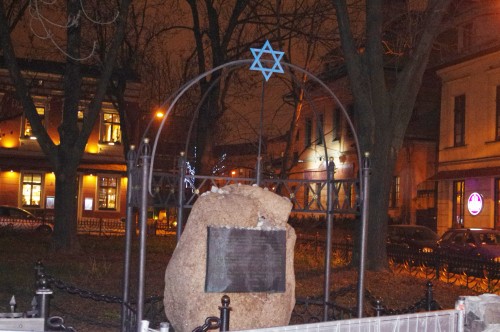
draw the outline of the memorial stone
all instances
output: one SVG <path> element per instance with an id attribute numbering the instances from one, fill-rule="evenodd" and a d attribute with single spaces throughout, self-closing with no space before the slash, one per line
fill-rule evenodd
<path id="1" fill-rule="evenodd" d="M 167 267 L 165 277 L 164 307 L 166 315 L 176 332 L 192 331 L 196 327 L 202 325 L 208 316 L 219 316 L 219 308 L 222 295 L 227 294 L 231 299 L 231 309 L 230 330 L 239 330 L 288 325 L 295 302 L 295 277 L 293 267 L 293 252 L 296 238 L 295 231 L 287 223 L 292 204 L 289 200 L 257 186 L 239 185 L 231 185 L 221 188 L 215 188 L 199 197 L 194 205 L 181 238 Z M 270 273 L 271 265 L 277 265 Z M 237 246 L 237 241 L 241 241 L 241 247 Z M 250 267 L 247 272 L 245 266 Z"/>

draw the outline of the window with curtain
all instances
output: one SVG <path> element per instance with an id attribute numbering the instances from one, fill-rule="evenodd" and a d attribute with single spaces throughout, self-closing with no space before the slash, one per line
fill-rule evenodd
<path id="1" fill-rule="evenodd" d="M 98 210 L 117 210 L 118 194 L 119 194 L 118 190 L 119 176 L 98 176 Z"/>
<path id="2" fill-rule="evenodd" d="M 121 136 L 120 121 L 119 114 L 115 112 L 111 111 L 103 111 L 102 115 L 101 134 L 101 143 L 121 143 Z"/>
<path id="3" fill-rule="evenodd" d="M 27 172 L 22 174 L 22 189 L 21 198 L 22 202 L 21 203 L 23 207 L 40 207 L 41 198 L 42 194 L 42 179 L 43 173 L 35 173 Z"/>

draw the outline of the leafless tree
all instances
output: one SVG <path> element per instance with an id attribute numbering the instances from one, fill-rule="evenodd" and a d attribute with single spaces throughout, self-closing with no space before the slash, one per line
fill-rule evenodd
<path id="1" fill-rule="evenodd" d="M 77 248 L 76 224 L 77 169 L 89 137 L 99 116 L 102 104 L 125 33 L 126 21 L 131 0 L 121 0 L 113 12 L 118 13 L 115 21 L 116 27 L 113 33 L 113 37 L 107 48 L 106 55 L 100 67 L 100 76 L 95 86 L 93 97 L 85 114 L 82 129 L 79 129 L 77 116 L 79 104 L 82 93 L 82 74 L 81 70 L 82 46 L 82 30 L 84 26 L 80 1 L 70 0 L 65 3 L 65 15 L 68 20 L 65 37 L 66 46 L 64 50 L 66 61 L 65 71 L 63 79 L 64 97 L 64 104 L 62 112 L 62 121 L 58 127 L 59 135 L 59 142 L 53 141 L 44 127 L 37 113 L 28 87 L 19 67 L 12 41 L 6 10 L 5 1 L 1 0 L 0 5 L 0 42 L 7 67 L 26 116 L 32 126 L 33 131 L 42 150 L 47 157 L 54 171 L 56 180 L 55 188 L 55 211 L 54 244 L 57 249 L 70 250 Z"/>
<path id="2" fill-rule="evenodd" d="M 7 1 L 5 4 L 5 8 L 7 24 L 10 32 L 12 32 L 24 16 L 29 5 L 29 0 L 17 1 Z M 2 105 L 0 109 L 0 121 L 8 120 L 14 118 L 18 117 L 22 115 L 22 109 L 18 107 L 3 107 L 7 105 L 12 105 L 15 101 L 12 95 L 5 93 L 1 101 Z"/>
<path id="3" fill-rule="evenodd" d="M 365 23 L 361 26 L 352 24 L 351 18 L 354 12 L 346 0 L 331 0 L 335 7 L 340 34 L 343 54 L 354 102 L 354 110 L 362 153 L 369 152 L 371 167 L 368 234 L 368 268 L 374 270 L 387 269 L 386 242 L 388 201 L 391 182 L 398 152 L 402 146 L 405 134 L 422 81 L 434 40 L 441 29 L 441 24 L 451 0 L 430 0 L 423 3 L 423 8 L 411 8 L 411 2 L 373 0 L 367 1 L 363 10 Z M 389 27 L 400 23 L 399 39 L 385 40 Z M 392 63 L 393 70 L 387 70 L 388 63 Z"/>

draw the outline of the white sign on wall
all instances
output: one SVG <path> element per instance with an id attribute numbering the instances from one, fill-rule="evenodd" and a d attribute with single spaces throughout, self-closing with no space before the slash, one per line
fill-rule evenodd
<path id="1" fill-rule="evenodd" d="M 468 199 L 468 203 L 467 204 L 469 213 L 474 216 L 478 215 L 481 211 L 483 207 L 483 199 L 482 197 L 479 193 L 475 192 L 471 193 L 471 194 Z"/>

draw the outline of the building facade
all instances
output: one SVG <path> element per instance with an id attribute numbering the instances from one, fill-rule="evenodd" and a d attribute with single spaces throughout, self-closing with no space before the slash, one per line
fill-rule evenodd
<path id="1" fill-rule="evenodd" d="M 500 4 L 496 2 L 470 1 L 457 14 L 454 28 L 442 35 L 442 40 L 447 40 L 449 46 L 444 55 L 445 59 L 436 69 L 441 81 L 441 97 L 440 130 L 437 174 L 431 178 L 437 182 L 438 190 L 438 232 L 442 233 L 449 228 L 472 227 L 483 227 L 500 229 L 499 181 L 500 177 L 500 63 Z"/>
<path id="2" fill-rule="evenodd" d="M 0 123 L 0 204 L 20 207 L 50 219 L 53 215 L 55 188 L 55 176 L 32 131 L 30 123 L 24 115 L 21 105 L 16 98 L 7 70 L 0 68 L 0 96 L 3 119 Z M 78 218 L 119 219 L 125 217 L 127 178 L 119 113 L 108 99 L 103 104 L 99 120 L 96 124 L 87 144 L 78 172 Z M 57 129 L 61 121 L 63 103 L 64 103 L 62 84 L 63 64 L 44 61 L 21 62 L 23 76 L 29 83 L 36 109 L 50 137 L 57 143 L 59 137 Z M 79 121 L 83 121 L 95 79 L 91 74 L 83 79 L 83 96 L 78 114 Z M 128 87 L 125 98 L 129 112 L 138 112 L 138 82 L 132 82 Z"/>
<path id="3" fill-rule="evenodd" d="M 442 99 L 438 172 L 436 178 L 439 184 L 438 227 L 442 230 L 452 227 L 483 227 L 500 229 L 500 48 L 481 53 L 440 69 L 438 73 L 442 79 Z"/>

